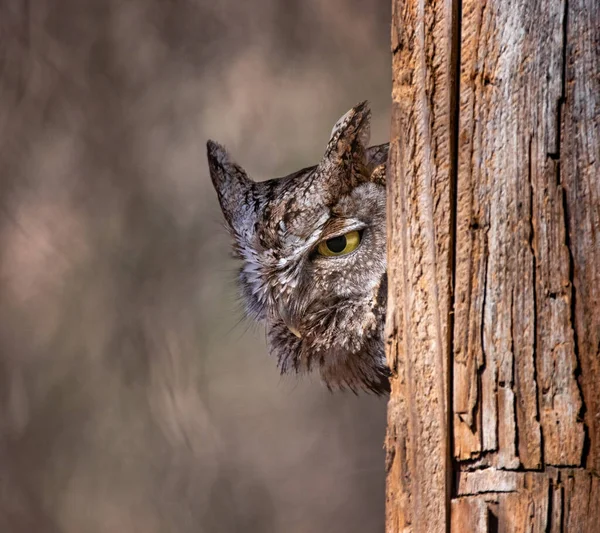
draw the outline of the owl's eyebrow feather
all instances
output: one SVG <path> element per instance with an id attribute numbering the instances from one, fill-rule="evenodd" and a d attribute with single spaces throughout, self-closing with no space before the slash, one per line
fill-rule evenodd
<path id="1" fill-rule="evenodd" d="M 331 217 L 324 225 L 320 231 L 319 242 L 340 236 L 351 231 L 358 231 L 366 227 L 365 223 L 355 218 Z"/>

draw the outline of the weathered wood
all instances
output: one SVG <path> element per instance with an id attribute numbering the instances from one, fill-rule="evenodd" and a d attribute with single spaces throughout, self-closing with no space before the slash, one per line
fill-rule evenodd
<path id="1" fill-rule="evenodd" d="M 463 0 L 460 4 L 455 0 L 446 3 L 394 0 L 392 40 L 394 78 L 392 136 L 388 178 L 390 307 L 388 314 L 388 354 L 394 375 L 389 413 L 388 450 L 388 531 L 600 532 L 600 3 L 595 0 L 552 0 L 548 2 Z M 451 45 L 459 37 L 460 60 Z M 445 442 L 451 447 L 453 462 L 447 461 Z"/>
<path id="2" fill-rule="evenodd" d="M 560 469 L 550 468 L 543 472 L 519 472 L 490 470 L 489 482 L 482 485 L 476 484 L 468 488 L 477 490 L 462 494 L 461 490 L 452 501 L 452 532 L 462 533 L 513 532 L 561 533 L 565 532 L 582 533 L 593 533 L 599 530 L 600 508 L 598 504 L 600 496 L 600 478 L 581 469 Z M 486 471 L 482 471 L 478 483 L 486 477 Z M 494 487 L 494 480 L 499 482 Z"/>
<path id="3" fill-rule="evenodd" d="M 465 497 L 452 500 L 451 515 L 451 531 L 469 532 L 486 533 L 490 531 L 489 527 L 490 513 L 488 506 L 484 501 L 478 498 Z"/>
<path id="4" fill-rule="evenodd" d="M 571 228 L 581 221 L 569 222 L 569 213 L 582 212 L 592 218 L 599 208 L 592 204 L 593 193 L 570 207 L 565 185 L 583 183 L 579 171 L 561 172 L 568 159 L 561 151 L 561 118 L 572 117 L 574 98 L 564 98 L 569 14 L 565 2 L 498 4 L 491 5 L 472 0 L 463 3 L 459 156 L 457 191 L 455 367 L 455 397 L 468 399 L 454 404 L 456 430 L 455 453 L 460 460 L 482 457 L 482 463 L 505 468 L 537 469 L 543 465 L 578 466 L 583 464 L 585 429 L 581 415 L 583 404 L 577 377 L 580 363 L 573 313 L 578 309 L 573 282 L 575 262 L 570 242 L 577 237 L 581 259 L 577 271 L 584 267 L 585 284 L 595 281 L 591 266 L 599 252 L 592 223 L 575 237 Z M 593 322 L 580 330 L 588 340 L 598 328 L 598 309 L 593 313 L 593 297 L 583 297 Z M 580 130 L 570 137 L 597 152 L 597 140 Z M 589 377 L 598 376 L 596 357 L 588 354 Z M 585 57 L 599 54 L 590 50 L 588 54 L 577 53 L 589 70 L 595 64 Z M 599 79 L 590 72 L 581 79 Z M 581 34 L 592 40 L 591 29 Z M 598 124 L 598 113 L 589 117 Z M 592 170 L 589 160 L 585 171 Z"/>
<path id="5" fill-rule="evenodd" d="M 455 405 L 458 430 L 455 445 L 460 459 L 475 458 L 486 452 L 485 463 L 505 468 L 540 468 L 543 452 L 546 463 L 577 465 L 581 459 L 584 433 L 578 415 L 581 400 L 574 373 L 577 367 L 571 321 L 571 285 L 569 279 L 569 252 L 565 244 L 564 213 L 556 159 L 548 155 L 555 151 L 558 104 L 561 94 L 564 5 L 554 1 L 535 9 L 528 3 L 491 5 L 472 0 L 463 3 L 458 193 L 457 270 L 455 335 L 459 340 L 462 330 L 480 328 L 474 335 L 481 338 L 474 345 L 464 342 L 455 343 L 455 374 L 466 379 L 453 383 L 456 391 L 468 387 L 473 411 L 461 412 L 463 406 Z M 459 438 L 466 433 L 476 436 L 474 444 Z M 541 450 L 541 428 L 545 447 Z M 480 385 L 474 374 L 481 374 Z"/>
<path id="6" fill-rule="evenodd" d="M 600 474 L 600 3 L 596 0 L 568 0 L 568 21 L 566 29 L 564 102 L 562 106 L 561 141 L 560 150 L 561 180 L 566 208 L 567 244 L 571 258 L 570 275 L 573 286 L 572 315 L 576 334 L 575 346 L 580 368 L 578 379 L 584 399 L 584 418 L 587 435 L 586 466 Z"/>
<path id="7" fill-rule="evenodd" d="M 387 446 L 388 456 L 387 517 L 389 531 L 432 533 L 446 531 L 450 515 L 450 458 L 447 404 L 451 293 L 451 247 L 452 217 L 450 135 L 453 125 L 453 117 L 448 102 L 453 73 L 450 65 L 452 13 L 447 3 L 437 0 L 432 2 L 399 2 L 394 7 L 392 36 L 394 80 L 392 130 L 390 147 L 391 175 L 388 191 L 389 225 L 388 252 L 392 259 L 388 272 L 392 289 L 389 294 L 387 328 L 389 362 L 395 373 L 389 406 Z"/>

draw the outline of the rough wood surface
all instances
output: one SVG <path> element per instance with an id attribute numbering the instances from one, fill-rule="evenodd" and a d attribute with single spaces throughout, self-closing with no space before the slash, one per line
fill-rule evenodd
<path id="1" fill-rule="evenodd" d="M 487 470 L 481 473 L 477 482 L 468 481 L 460 485 L 458 494 L 452 501 L 452 533 L 463 533 L 531 532 L 540 533 L 594 533 L 598 531 L 600 522 L 600 478 L 582 469 L 558 469 L 549 467 L 545 472 L 533 472 L 495 471 L 490 468 L 490 476 L 486 476 Z M 488 481 L 483 482 L 484 477 L 488 477 Z M 474 472 L 466 475 L 473 476 Z"/>
<path id="2" fill-rule="evenodd" d="M 575 344 L 580 373 L 578 378 L 584 399 L 584 419 L 587 435 L 586 466 L 600 474 L 600 3 L 596 0 L 568 0 L 568 23 L 566 29 L 564 101 L 562 109 L 560 156 L 561 180 L 564 189 L 568 235 L 567 245 L 571 256 L 570 274 L 573 282 L 572 320 L 575 328 Z"/>
<path id="3" fill-rule="evenodd" d="M 388 455 L 387 515 L 388 531 L 435 533 L 446 531 L 449 518 L 450 458 L 447 403 L 451 292 L 451 244 L 452 218 L 450 136 L 453 124 L 448 102 L 452 71 L 449 67 L 451 13 L 446 2 L 401 2 L 394 6 L 392 36 L 394 80 L 392 129 L 390 152 L 392 178 L 388 179 L 389 228 L 388 253 L 393 258 L 387 271 L 393 289 L 389 293 L 387 327 L 389 360 L 394 372 L 388 419 L 387 451 Z"/>
<path id="4" fill-rule="evenodd" d="M 570 0 L 492 2 L 477 0 L 434 2 L 394 0 L 392 40 L 394 76 L 392 134 L 388 182 L 389 206 L 390 308 L 388 312 L 389 358 L 395 374 L 389 412 L 388 451 L 388 531 L 600 532 L 600 1 Z M 448 462 L 444 442 L 451 447 L 454 462 Z M 459 42 L 459 56 L 453 51 L 452 42 Z M 444 401 L 448 402 L 450 415 L 445 419 Z"/>
<path id="5" fill-rule="evenodd" d="M 484 457 L 482 462 L 504 468 L 540 468 L 543 462 L 553 465 L 581 465 L 585 434 L 580 414 L 582 402 L 576 375 L 579 365 L 574 334 L 572 269 L 563 182 L 560 171 L 560 114 L 563 106 L 564 34 L 568 18 L 564 2 L 553 1 L 537 7 L 524 2 L 511 5 L 470 0 L 463 2 L 457 222 L 455 357 L 455 395 L 460 401 L 454 403 L 456 427 L 455 452 L 460 460 Z"/>

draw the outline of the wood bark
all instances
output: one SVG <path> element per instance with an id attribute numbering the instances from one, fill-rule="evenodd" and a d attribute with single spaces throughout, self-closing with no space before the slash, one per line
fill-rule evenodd
<path id="1" fill-rule="evenodd" d="M 387 458 L 387 532 L 600 532 L 600 3 L 596 0 L 490 2 L 479 0 L 393 0 L 392 35 L 393 71 L 393 108 L 388 183 L 388 247 L 390 288 L 387 323 L 388 359 L 394 375 L 388 413 Z"/>

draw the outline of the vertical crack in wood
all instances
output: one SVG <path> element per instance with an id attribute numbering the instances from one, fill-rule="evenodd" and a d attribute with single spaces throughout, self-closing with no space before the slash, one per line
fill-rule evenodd
<path id="1" fill-rule="evenodd" d="M 559 530 L 561 532 L 565 532 L 565 524 L 564 526 L 565 518 L 565 492 L 564 488 L 561 483 L 561 485 L 559 485 L 557 493 L 560 500 L 559 523 L 560 523 Z M 559 482 L 560 480 L 560 471 L 558 475 Z"/>
<path id="2" fill-rule="evenodd" d="M 549 152 L 547 156 L 554 160 L 560 160 L 561 155 L 562 117 L 563 108 L 566 102 L 566 73 L 568 26 L 568 14 L 569 4 L 568 0 L 563 0 L 564 6 L 562 25 L 562 48 L 561 52 L 562 56 L 561 75 L 561 93 L 557 102 L 556 128 L 555 131 L 555 148 L 554 152 Z M 557 184 L 560 184 L 559 177 L 557 174 Z"/>
<path id="3" fill-rule="evenodd" d="M 544 436 L 540 416 L 540 405 L 538 393 L 538 377 L 537 364 L 538 350 L 537 339 L 538 327 L 537 322 L 538 318 L 537 283 L 537 253 L 535 247 L 535 229 L 533 208 L 535 199 L 533 181 L 533 168 L 532 151 L 533 135 L 530 135 L 528 145 L 528 178 L 530 190 L 529 207 L 529 240 L 528 242 L 532 259 L 532 298 L 533 310 L 532 317 L 533 324 L 532 345 L 533 382 L 535 405 L 535 419 L 538 424 L 540 439 L 539 454 L 540 452 L 539 465 L 540 469 L 544 462 Z M 519 448 L 519 456 L 522 456 Z"/>
<path id="4" fill-rule="evenodd" d="M 488 508 L 488 513 L 487 517 L 488 521 L 487 526 L 487 533 L 498 533 L 499 531 L 499 523 L 498 516 L 491 510 L 493 509 Z"/>
<path id="5" fill-rule="evenodd" d="M 545 533 L 552 533 L 553 511 L 553 494 L 554 492 L 552 479 L 549 479 L 548 485 L 547 498 L 547 505 L 546 522 Z"/>
<path id="6" fill-rule="evenodd" d="M 512 448 L 513 456 L 517 458 L 518 467 L 522 466 L 519 455 L 519 439 L 518 408 L 518 403 L 517 399 L 518 391 L 515 377 L 517 365 L 515 347 L 515 319 L 514 286 L 511 291 L 510 314 L 510 326 L 509 330 L 510 334 L 510 353 L 512 354 L 511 363 L 509 387 L 512 394 L 512 415 L 514 422 L 512 441 Z"/>
<path id="7" fill-rule="evenodd" d="M 462 9 L 462 0 L 448 0 L 450 15 L 450 40 L 449 92 L 450 120 L 451 133 L 449 137 L 450 149 L 450 167 L 449 171 L 450 183 L 450 248 L 449 259 L 451 267 L 451 306 L 447 333 L 448 341 L 447 412 L 449 465 L 448 472 L 448 500 L 457 495 L 456 479 L 453 472 L 456 464 L 454 453 L 455 446 L 454 437 L 454 327 L 456 287 L 456 247 L 457 225 L 458 197 L 459 123 L 460 117 L 460 64 Z M 448 516 L 448 528 L 451 528 L 451 520 Z M 450 513 L 451 508 L 449 504 L 446 509 Z"/>

